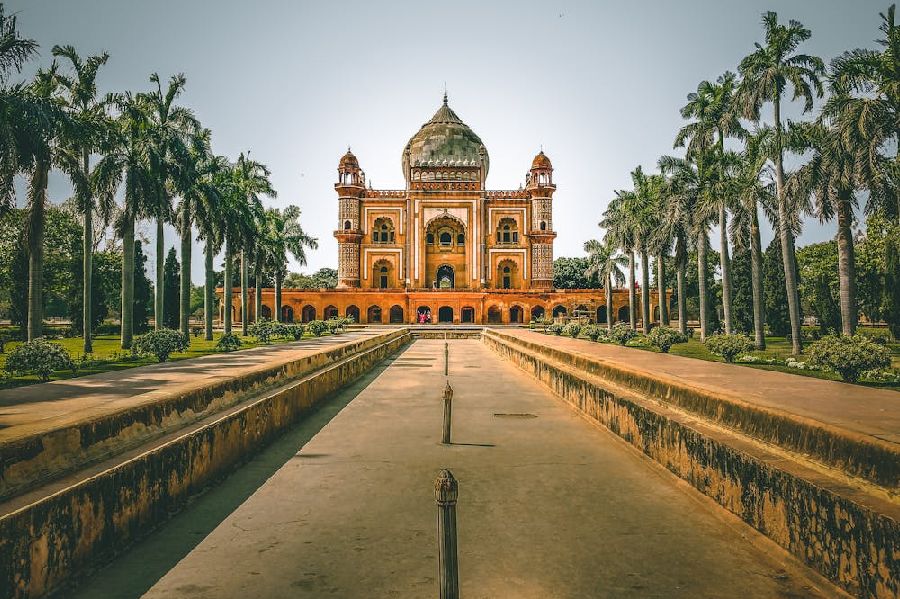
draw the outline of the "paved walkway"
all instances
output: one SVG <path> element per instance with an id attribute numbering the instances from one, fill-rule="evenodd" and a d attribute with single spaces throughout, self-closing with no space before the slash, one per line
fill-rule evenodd
<path id="1" fill-rule="evenodd" d="M 151 365 L 0 391 L 0 443 L 69 424 L 100 414 L 113 412 L 149 401 L 180 385 L 200 383 L 220 378 L 223 370 L 233 375 L 279 360 L 296 359 L 365 337 L 383 334 L 383 330 L 361 330 L 338 335 L 306 340 L 300 342 L 258 347 L 238 352 L 213 354 L 191 359 Z"/>
<path id="2" fill-rule="evenodd" d="M 836 597 L 838 592 L 815 579 L 789 555 L 600 428 L 591 425 L 539 384 L 475 340 L 451 341 L 450 381 L 454 388 L 454 445 L 440 446 L 443 340 L 419 340 L 410 346 L 323 429 L 146 594 L 146 598 L 436 597 L 436 553 L 433 481 L 440 468 L 450 467 L 460 482 L 459 520 L 461 595 L 468 598 L 685 597 Z"/>
<path id="3" fill-rule="evenodd" d="M 703 388 L 761 406 L 774 408 L 900 445 L 900 394 L 892 390 L 867 387 L 785 373 L 653 352 L 610 344 L 596 343 L 585 340 L 545 334 L 523 329 L 511 329 L 501 331 L 533 343 L 537 343 L 606 360 L 655 377 L 669 377 L 695 387 Z"/>

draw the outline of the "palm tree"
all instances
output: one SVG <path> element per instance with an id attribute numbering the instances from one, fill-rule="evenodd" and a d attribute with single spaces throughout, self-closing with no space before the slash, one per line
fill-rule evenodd
<path id="1" fill-rule="evenodd" d="M 282 282 L 287 272 L 287 259 L 289 253 L 304 267 L 307 263 L 305 248 L 318 249 L 318 240 L 305 233 L 300 223 L 300 208 L 291 204 L 283 210 L 273 209 L 266 210 L 266 234 L 264 244 L 267 256 L 266 261 L 267 267 L 272 269 L 275 283 L 275 311 L 277 320 L 281 321 L 281 298 Z M 256 296 L 259 297 L 259 289 Z"/>
<path id="2" fill-rule="evenodd" d="M 635 307 L 636 303 L 635 286 L 635 244 L 634 231 L 626 208 L 634 193 L 634 191 L 615 191 L 616 196 L 609 204 L 599 224 L 600 227 L 605 229 L 604 242 L 622 250 L 628 256 L 628 290 L 629 312 L 629 323 L 632 329 L 636 329 L 636 320 Z"/>
<path id="3" fill-rule="evenodd" d="M 108 61 L 108 54 L 104 53 L 82 60 L 73 46 L 56 46 L 51 50 L 55 57 L 67 59 L 72 69 L 72 76 L 57 73 L 57 80 L 63 92 L 61 99 L 62 104 L 69 114 L 79 125 L 74 136 L 66 140 L 60 154 L 60 165 L 68 175 L 73 185 L 75 202 L 83 220 L 83 353 L 92 353 L 92 294 L 93 220 L 95 209 L 99 212 L 102 220 L 107 220 L 114 204 L 110 202 L 96 207 L 91 188 L 90 156 L 98 146 L 99 138 L 109 126 L 105 103 L 98 99 L 96 81 L 98 70 Z"/>
<path id="4" fill-rule="evenodd" d="M 838 226 L 837 236 L 839 277 L 839 290 L 842 330 L 845 335 L 855 335 L 858 315 L 856 296 L 856 274 L 854 244 L 852 234 L 853 211 L 857 204 L 855 179 L 856 169 L 855 157 L 840 134 L 823 122 L 794 124 L 789 134 L 791 149 L 799 153 L 811 149 L 813 153 L 811 159 L 794 173 L 786 185 L 785 193 L 802 202 L 811 196 L 815 203 L 815 213 L 822 223 L 837 216 Z"/>
<path id="5" fill-rule="evenodd" d="M 150 156 L 150 168 L 155 182 L 153 210 L 151 216 L 156 220 L 156 282 L 154 312 L 156 329 L 163 328 L 164 306 L 163 302 L 165 245 L 164 236 L 164 223 L 172 220 L 172 196 L 173 180 L 178 168 L 177 161 L 187 154 L 186 147 L 190 139 L 201 128 L 191 110 L 175 105 L 174 102 L 183 91 L 186 84 L 186 77 L 182 73 L 171 77 L 164 93 L 159 75 L 153 72 L 149 80 L 157 86 L 155 90 L 139 94 L 140 100 L 146 104 L 151 126 L 152 152 Z"/>
<path id="6" fill-rule="evenodd" d="M 652 244 L 653 235 L 659 224 L 658 197 L 661 180 L 658 176 L 648 176 L 644 174 L 642 169 L 639 165 L 631 174 L 632 181 L 634 185 L 634 192 L 626 195 L 623 204 L 627 225 L 631 228 L 636 247 L 641 261 L 641 303 L 642 327 L 645 334 L 649 333 L 651 326 L 649 268 L 648 252 Z"/>
<path id="7" fill-rule="evenodd" d="M 760 350 L 765 349 L 765 316 L 763 308 L 763 261 L 758 210 L 760 205 L 772 206 L 774 202 L 774 179 L 767 151 L 771 136 L 771 129 L 763 128 L 746 137 L 745 148 L 741 154 L 736 174 L 731 180 L 736 200 L 733 210 L 734 218 L 731 225 L 732 240 L 736 248 L 743 249 L 749 245 L 751 260 L 751 278 L 755 347 Z"/>
<path id="8" fill-rule="evenodd" d="M 248 303 L 248 255 L 252 250 L 258 236 L 248 231 L 258 232 L 262 229 L 264 215 L 261 202 L 260 195 L 264 195 L 274 199 L 277 195 L 269 180 L 270 172 L 266 166 L 258 162 L 250 160 L 249 153 L 245 156 L 242 152 L 235 167 L 236 183 L 238 192 L 243 199 L 253 210 L 252 219 L 247 223 L 249 228 L 245 230 L 246 234 L 241 237 L 240 251 L 241 265 L 241 299 L 242 321 L 242 334 L 247 335 L 249 316 Z"/>
<path id="9" fill-rule="evenodd" d="M 793 89 L 793 98 L 804 98 L 803 112 L 807 112 L 813 108 L 814 96 L 820 97 L 824 94 L 820 79 L 824 72 L 824 63 L 820 58 L 794 52 L 799 45 L 811 37 L 811 31 L 795 20 L 791 20 L 787 26 L 779 24 L 777 14 L 773 12 L 767 12 L 762 15 L 765 32 L 765 45 L 756 44 L 756 50 L 741 61 L 739 70 L 743 78 L 739 95 L 746 117 L 758 123 L 762 105 L 772 101 L 774 128 L 773 136 L 776 195 L 779 227 L 778 232 L 782 249 L 789 312 L 791 324 L 793 354 L 799 354 L 802 350 L 800 311 L 793 233 L 787 225 L 793 217 L 788 211 L 788 202 L 784 193 L 785 179 L 783 161 L 784 145 L 781 115 L 781 102 L 789 84 Z"/>
<path id="10" fill-rule="evenodd" d="M 666 177 L 660 192 L 661 223 L 655 235 L 657 244 L 662 248 L 666 248 L 674 240 L 674 263 L 676 271 L 679 331 L 683 334 L 687 334 L 687 317 L 685 275 L 688 262 L 688 242 L 692 225 L 692 198 L 682 181 L 674 176 Z M 662 163 L 673 159 L 664 157 L 659 160 L 660 169 L 664 168 Z M 664 282 L 664 271 L 657 277 Z M 661 303 L 665 302 L 664 295 Z"/>
<path id="11" fill-rule="evenodd" d="M 213 338 L 213 327 L 215 296 L 215 275 L 213 267 L 214 257 L 221 248 L 222 242 L 223 225 L 220 210 L 222 198 L 228 192 L 231 176 L 227 159 L 222 156 L 210 156 L 199 171 L 203 173 L 198 182 L 202 187 L 193 205 L 193 215 L 200 237 L 204 242 L 204 319 L 205 339 L 210 342 Z"/>
<path id="12" fill-rule="evenodd" d="M 617 248 L 613 245 L 595 240 L 590 240 L 584 243 L 584 250 L 587 254 L 589 267 L 584 274 L 589 277 L 597 276 L 603 282 L 606 292 L 607 329 L 611 330 L 614 318 L 613 311 L 613 293 L 616 283 L 624 284 L 625 276 L 623 268 L 627 261 L 624 256 L 618 254 Z"/>

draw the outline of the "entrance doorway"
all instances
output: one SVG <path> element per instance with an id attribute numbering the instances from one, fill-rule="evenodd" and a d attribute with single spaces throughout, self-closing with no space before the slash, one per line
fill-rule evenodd
<path id="1" fill-rule="evenodd" d="M 438 316 L 438 322 L 443 323 L 453 323 L 453 311 L 452 307 L 447 306 L 439 307 Z"/>
<path id="2" fill-rule="evenodd" d="M 465 307 L 461 309 L 461 323 L 475 323 L 475 312 L 474 308 L 470 307 Z"/>
<path id="3" fill-rule="evenodd" d="M 437 270 L 436 277 L 436 286 L 441 289 L 452 289 L 455 285 L 455 275 L 453 267 L 445 264 L 440 266 Z"/>
<path id="4" fill-rule="evenodd" d="M 510 323 L 523 323 L 523 309 L 518 306 L 512 306 L 510 309 Z"/>

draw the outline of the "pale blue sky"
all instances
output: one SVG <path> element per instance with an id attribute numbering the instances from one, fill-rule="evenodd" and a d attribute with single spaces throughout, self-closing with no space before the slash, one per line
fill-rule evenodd
<path id="1" fill-rule="evenodd" d="M 614 190 L 630 185 L 629 172 L 639 164 L 651 170 L 661 154 L 672 153 L 672 138 L 682 122 L 678 110 L 697 83 L 733 69 L 761 38 L 760 13 L 775 9 L 783 20 L 796 17 L 814 32 L 803 50 L 829 60 L 847 48 L 874 47 L 880 13 L 888 3 L 871 1 L 730 1 L 554 2 L 354 2 L 238 1 L 6 0 L 7 11 L 18 12 L 21 30 L 41 43 L 41 58 L 32 65 L 47 64 L 53 43 L 73 43 L 83 55 L 105 50 L 112 56 L 98 79 L 103 91 L 146 90 L 150 72 L 187 74 L 188 86 L 182 99 L 213 132 L 214 151 L 234 158 L 244 149 L 271 168 L 278 196 L 270 205 L 298 204 L 302 209 L 305 229 L 320 239 L 320 250 L 310 252 L 307 271 L 336 264 L 336 196 L 333 190 L 337 161 L 350 144 L 376 188 L 402 188 L 401 153 L 408 139 L 437 109 L 446 82 L 452 107 L 484 140 L 492 159 L 488 185 L 492 189 L 517 188 L 541 144 L 553 161 L 558 188 L 554 209 L 557 256 L 581 255 L 583 241 L 602 235 L 596 224 Z M 832 238 L 835 225 L 809 221 L 799 244 Z M 50 189 L 52 201 L 64 200 L 71 193 L 62 176 L 54 176 Z M 202 281 L 202 259 L 195 253 L 194 282 Z M 173 230 L 167 231 L 167 246 L 177 244 Z"/>

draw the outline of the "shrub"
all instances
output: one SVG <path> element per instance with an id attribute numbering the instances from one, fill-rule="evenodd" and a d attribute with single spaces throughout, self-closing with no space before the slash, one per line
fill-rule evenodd
<path id="1" fill-rule="evenodd" d="M 171 353 L 186 350 L 189 345 L 189 339 L 179 331 L 166 328 L 162 328 L 150 332 L 140 336 L 135 340 L 133 347 L 133 351 L 138 354 L 151 354 L 156 356 L 159 362 L 166 362 Z"/>
<path id="2" fill-rule="evenodd" d="M 196 326 L 191 328 L 191 334 L 196 338 L 200 336 L 203 331 L 204 330 L 200 327 L 196 327 Z"/>
<path id="3" fill-rule="evenodd" d="M 621 345 L 625 345 L 636 336 L 636 332 L 626 323 L 621 322 L 613 325 L 611 331 L 609 331 L 608 336 L 610 340 Z"/>
<path id="4" fill-rule="evenodd" d="M 557 323 L 553 323 L 548 325 L 546 329 L 547 332 L 557 335 L 561 335 L 563 331 L 563 325 Z"/>
<path id="5" fill-rule="evenodd" d="M 673 344 L 682 343 L 686 343 L 688 340 L 687 336 L 682 334 L 677 330 L 669 327 L 661 326 L 653 328 L 647 336 L 647 340 L 650 345 L 657 348 L 663 353 L 668 353 Z"/>
<path id="6" fill-rule="evenodd" d="M 603 330 L 598 325 L 590 324 L 585 326 L 582 330 L 582 334 L 591 340 L 596 342 L 598 338 L 602 336 Z"/>
<path id="7" fill-rule="evenodd" d="M 307 324 L 307 330 L 313 335 L 318 337 L 325 333 L 328 328 L 328 326 L 326 322 L 319 320 L 313 320 Z"/>
<path id="8" fill-rule="evenodd" d="M 220 338 L 215 347 L 216 351 L 225 352 L 229 352 L 237 350 L 241 347 L 242 343 L 240 338 L 235 333 L 229 333 Z"/>
<path id="9" fill-rule="evenodd" d="M 302 339 L 304 331 L 304 324 L 290 324 L 288 325 L 282 325 L 285 330 L 285 336 L 293 338 L 294 341 Z"/>
<path id="10" fill-rule="evenodd" d="M 578 323 L 573 321 L 566 324 L 563 328 L 562 333 L 573 338 L 577 338 L 581 331 L 582 325 Z"/>
<path id="11" fill-rule="evenodd" d="M 268 344 L 274 336 L 275 337 L 281 327 L 280 323 L 275 323 L 268 319 L 263 318 L 252 323 L 248 328 L 248 333 L 256 338 L 259 343 Z"/>
<path id="12" fill-rule="evenodd" d="M 708 337 L 705 342 L 705 345 L 709 351 L 724 358 L 726 362 L 731 363 L 735 361 L 736 357 L 749 351 L 753 348 L 753 344 L 749 337 L 743 334 L 719 334 Z"/>
<path id="13" fill-rule="evenodd" d="M 75 370 L 76 366 L 67 350 L 60 344 L 50 342 L 43 338 L 37 338 L 29 342 L 25 342 L 13 349 L 6 360 L 5 370 L 10 373 L 24 374 L 35 373 L 41 381 L 47 381 L 55 371 L 67 369 Z"/>
<path id="14" fill-rule="evenodd" d="M 343 331 L 344 325 L 344 319 L 337 317 L 339 318 L 331 318 L 325 322 L 327 329 L 330 334 L 337 334 Z"/>
<path id="15" fill-rule="evenodd" d="M 845 382 L 857 382 L 864 371 L 884 369 L 889 367 L 891 362 L 889 350 L 863 335 L 845 336 L 829 335 L 810 345 L 807 354 L 811 365 L 829 369 L 838 373 Z"/>

